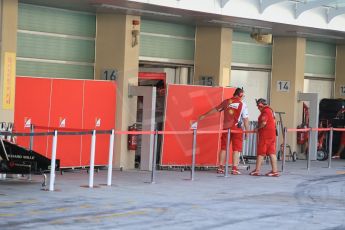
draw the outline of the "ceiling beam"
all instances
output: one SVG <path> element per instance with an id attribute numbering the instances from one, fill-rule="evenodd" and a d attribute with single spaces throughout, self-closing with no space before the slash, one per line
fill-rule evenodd
<path id="1" fill-rule="evenodd" d="M 309 1 L 302 3 L 296 3 L 295 16 L 296 19 L 303 13 L 306 11 L 316 8 L 328 5 L 328 4 L 338 1 L 336 0 L 318 0 L 316 1 Z"/>
<path id="2" fill-rule="evenodd" d="M 219 0 L 220 7 L 223 8 L 224 8 L 224 6 L 231 0 Z"/>
<path id="3" fill-rule="evenodd" d="M 267 8 L 272 5 L 282 2 L 287 1 L 285 0 L 259 0 L 260 4 L 260 13 L 262 14 L 266 8 Z"/>
<path id="4" fill-rule="evenodd" d="M 345 14 L 345 7 L 341 7 L 337 8 L 329 8 L 327 15 L 327 21 L 328 23 L 332 21 L 332 19 L 340 15 Z"/>

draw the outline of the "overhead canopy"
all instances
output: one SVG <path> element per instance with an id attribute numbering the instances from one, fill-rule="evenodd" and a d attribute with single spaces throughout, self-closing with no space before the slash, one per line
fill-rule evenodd
<path id="1" fill-rule="evenodd" d="M 266 8 L 270 7 L 272 5 L 285 2 L 293 2 L 295 5 L 295 18 L 297 18 L 302 14 L 307 11 L 312 10 L 318 8 L 323 8 L 325 15 L 327 18 L 327 22 L 330 22 L 334 17 L 345 14 L 345 1 L 343 0 L 297 0 L 291 1 L 293 0 L 259 0 L 260 6 L 260 12 L 262 13 L 264 12 Z"/>
<path id="2" fill-rule="evenodd" d="M 258 29 L 264 33 L 269 33 L 275 36 L 297 36 L 317 40 L 327 39 L 340 44 L 345 44 L 345 0 L 213 0 L 167 0 L 165 1 L 155 0 L 61 0 L 49 1 L 43 0 L 17 0 L 21 3 L 27 3 L 53 7 L 58 7 L 75 10 L 109 13 L 121 13 L 141 16 L 147 19 L 168 22 L 173 22 L 192 25 L 229 27 L 235 30 L 241 31 L 250 32 L 254 29 Z"/>

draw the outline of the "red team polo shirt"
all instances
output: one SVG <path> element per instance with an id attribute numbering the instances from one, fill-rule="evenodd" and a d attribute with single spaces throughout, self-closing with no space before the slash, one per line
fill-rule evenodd
<path id="1" fill-rule="evenodd" d="M 258 130 L 259 135 L 259 139 L 260 137 L 267 138 L 275 138 L 276 136 L 276 127 L 275 123 L 274 114 L 271 108 L 267 106 L 265 106 L 260 115 L 258 119 L 258 123 L 266 122 L 266 126 Z"/>
<path id="2" fill-rule="evenodd" d="M 243 104 L 243 103 L 239 97 L 232 97 L 234 98 L 227 99 L 217 106 L 216 109 L 219 113 L 220 112 L 224 111 L 223 128 L 224 129 L 240 130 L 242 129 L 238 127 L 238 122 L 241 121 L 242 117 L 244 118 L 248 118 L 248 112 L 245 104 Z M 243 136 L 242 133 L 232 133 L 231 136 L 231 140 L 233 151 L 242 151 Z M 221 137 L 221 150 L 226 150 L 227 137 L 227 133 L 223 133 Z"/>
<path id="3" fill-rule="evenodd" d="M 240 98 L 236 97 L 232 97 L 234 98 L 227 99 L 217 106 L 216 109 L 219 112 L 224 111 L 223 128 L 224 129 L 229 129 L 227 128 L 234 129 L 238 129 L 237 125 L 240 119 L 242 112 L 243 104 Z"/>

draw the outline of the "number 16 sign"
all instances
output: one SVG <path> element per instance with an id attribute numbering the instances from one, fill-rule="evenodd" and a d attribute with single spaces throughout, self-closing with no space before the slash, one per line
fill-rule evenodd
<path id="1" fill-rule="evenodd" d="M 289 92 L 290 88 L 290 81 L 277 81 L 277 91 L 280 92 Z"/>

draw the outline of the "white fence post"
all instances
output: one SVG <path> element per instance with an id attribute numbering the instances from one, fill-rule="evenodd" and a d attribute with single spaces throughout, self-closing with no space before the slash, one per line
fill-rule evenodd
<path id="1" fill-rule="evenodd" d="M 111 132 L 110 139 L 109 150 L 109 154 L 108 161 L 109 159 L 108 166 L 108 173 L 107 182 L 107 186 L 111 186 L 112 176 L 112 165 L 113 157 L 114 141 L 114 129 L 112 129 Z"/>
<path id="2" fill-rule="evenodd" d="M 51 165 L 50 172 L 49 191 L 54 191 L 55 176 L 56 158 L 57 140 L 57 130 L 54 130 L 52 149 Z"/>
<path id="3" fill-rule="evenodd" d="M 89 188 L 93 188 L 94 172 L 94 167 L 95 153 L 96 137 L 96 130 L 93 130 L 92 135 L 91 144 L 90 161 L 89 178 Z"/>
<path id="4" fill-rule="evenodd" d="M 333 142 L 333 127 L 330 128 L 329 139 L 329 149 L 328 147 L 329 152 L 328 157 L 328 168 L 331 168 L 332 150 Z"/>

